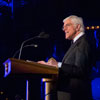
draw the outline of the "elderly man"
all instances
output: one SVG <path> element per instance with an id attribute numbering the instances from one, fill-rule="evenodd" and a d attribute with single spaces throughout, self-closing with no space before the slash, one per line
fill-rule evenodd
<path id="1" fill-rule="evenodd" d="M 95 48 L 89 40 L 90 40 L 87 36 L 84 31 L 85 31 L 83 22 L 82 18 L 74 15 L 71 15 L 63 20 L 64 25 L 63 26 L 63 30 L 65 33 L 65 39 L 73 40 L 71 41 L 73 42 L 69 49 L 66 53 L 63 59 L 61 64 L 61 68 L 59 68 L 59 72 L 57 88 L 57 94 L 58 100 L 92 100 L 91 91 L 91 80 L 90 78 L 92 66 L 94 61 L 94 57 L 93 56 Z M 49 60 L 48 62 L 41 61 L 40 63 L 42 63 L 55 66 L 59 66 L 59 64 L 58 62 L 54 62 Z"/>

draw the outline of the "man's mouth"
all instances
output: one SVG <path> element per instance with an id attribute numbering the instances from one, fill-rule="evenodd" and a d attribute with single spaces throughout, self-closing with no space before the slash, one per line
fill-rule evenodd
<path id="1" fill-rule="evenodd" d="M 65 31 L 66 34 L 70 33 L 66 31 Z"/>

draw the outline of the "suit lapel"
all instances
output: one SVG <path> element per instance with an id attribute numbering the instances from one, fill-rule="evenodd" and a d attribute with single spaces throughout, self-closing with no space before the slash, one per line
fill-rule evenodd
<path id="1" fill-rule="evenodd" d="M 76 46 L 77 43 L 76 42 L 72 44 L 67 52 L 66 52 L 64 57 L 62 61 L 63 62 L 66 57 L 71 53 L 69 52 L 73 52 L 72 51 Z"/>
<path id="2" fill-rule="evenodd" d="M 72 44 L 68 51 L 66 52 L 64 57 L 62 61 L 63 63 L 64 60 L 73 50 L 81 40 L 81 39 L 85 37 L 85 35 L 83 35 L 83 36 L 79 38 L 76 42 Z"/>

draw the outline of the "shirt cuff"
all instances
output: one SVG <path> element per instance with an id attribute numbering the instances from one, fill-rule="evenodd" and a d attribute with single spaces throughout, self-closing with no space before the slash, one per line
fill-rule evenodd
<path id="1" fill-rule="evenodd" d="M 62 62 L 58 62 L 58 68 L 61 68 Z"/>

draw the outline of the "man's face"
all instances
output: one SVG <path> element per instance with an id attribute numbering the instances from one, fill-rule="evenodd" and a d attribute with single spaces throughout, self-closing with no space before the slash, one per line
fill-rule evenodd
<path id="1" fill-rule="evenodd" d="M 74 38 L 76 31 L 76 29 L 74 25 L 71 21 L 72 20 L 68 19 L 64 22 L 63 29 L 64 33 L 65 31 L 65 39 L 73 40 L 72 39 Z"/>

